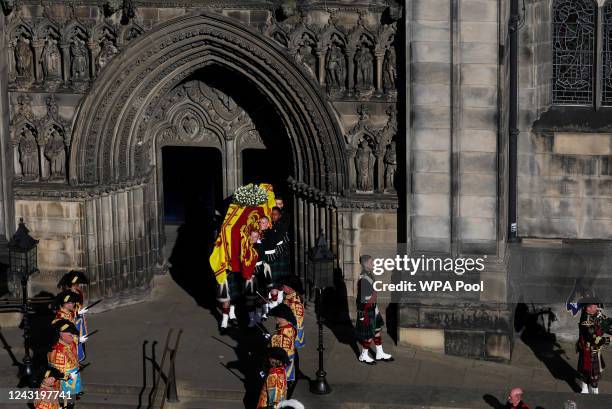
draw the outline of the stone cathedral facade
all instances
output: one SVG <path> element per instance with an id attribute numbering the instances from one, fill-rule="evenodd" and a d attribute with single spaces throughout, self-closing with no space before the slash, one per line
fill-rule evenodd
<path id="1" fill-rule="evenodd" d="M 515 330 L 514 279 L 536 286 L 557 281 L 563 293 L 573 289 L 561 271 L 576 268 L 605 275 L 612 231 L 611 119 L 609 114 L 612 4 L 604 1 L 529 0 L 514 21 L 511 17 L 511 0 L 309 0 L 57 1 L 2 0 L 0 55 L 0 233 L 9 238 L 21 217 L 39 242 L 39 273 L 33 280 L 34 289 L 51 289 L 59 275 L 71 268 L 85 269 L 91 276 L 91 296 L 102 297 L 109 308 L 148 294 L 154 273 L 165 270 L 164 245 L 162 147 L 171 146 L 213 147 L 221 153 L 223 194 L 228 195 L 243 182 L 242 155 L 245 150 L 283 146 L 291 164 L 285 171 L 293 209 L 294 266 L 303 277 L 308 251 L 322 231 L 329 240 L 350 298 L 355 294 L 359 254 L 388 257 L 405 247 L 411 255 L 487 256 L 487 268 L 480 274 L 487 290 L 461 305 L 441 298 L 397 306 L 398 341 L 451 354 L 498 360 L 509 360 Z M 515 130 L 510 129 L 510 40 L 513 27 L 518 28 L 518 119 Z M 563 315 L 561 300 L 549 304 L 558 319 L 552 329 L 569 336 L 575 324 Z M 511 182 L 511 130 L 517 136 L 516 190 Z M 510 244 L 511 228 L 524 241 Z M 516 205 L 517 220 L 509 220 L 511 203 Z"/>

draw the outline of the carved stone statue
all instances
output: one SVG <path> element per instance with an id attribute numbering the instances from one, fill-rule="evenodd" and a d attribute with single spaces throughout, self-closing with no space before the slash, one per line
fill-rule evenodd
<path id="1" fill-rule="evenodd" d="M 300 63 L 304 64 L 313 75 L 316 71 L 316 58 L 312 52 L 312 47 L 306 39 L 305 39 L 300 42 L 296 55 L 296 60 Z"/>
<path id="2" fill-rule="evenodd" d="M 72 43 L 70 48 L 71 56 L 71 75 L 73 80 L 83 80 L 87 79 L 88 75 L 88 53 L 83 41 L 78 38 L 75 38 Z"/>
<path id="3" fill-rule="evenodd" d="M 50 163 L 50 168 L 51 178 L 63 178 L 65 174 L 66 164 L 66 152 L 63 137 L 56 129 L 53 129 L 49 135 L 49 139 L 45 147 L 44 153 Z"/>
<path id="4" fill-rule="evenodd" d="M 358 50 L 355 56 L 356 74 L 356 84 L 357 88 L 367 89 L 372 87 L 372 82 L 373 60 L 372 54 L 368 48 L 362 45 Z"/>
<path id="5" fill-rule="evenodd" d="M 356 167 L 357 185 L 357 189 L 363 191 L 369 191 L 373 190 L 372 178 L 373 160 L 371 152 L 371 149 L 366 141 L 362 141 L 360 144 L 356 154 Z"/>
<path id="6" fill-rule="evenodd" d="M 385 169 L 384 167 L 385 175 L 385 189 L 395 189 L 395 176 L 397 169 L 397 165 L 396 146 L 395 142 L 391 142 L 387 147 L 384 157 L 384 161 Z"/>
<path id="7" fill-rule="evenodd" d="M 104 39 L 101 46 L 100 52 L 97 58 L 97 62 L 96 62 L 98 69 L 101 69 L 108 64 L 108 63 L 114 56 L 118 51 L 114 44 L 109 39 Z"/>
<path id="8" fill-rule="evenodd" d="M 22 175 L 26 178 L 35 178 L 39 176 L 38 146 L 35 138 L 31 130 L 27 128 L 25 128 L 18 146 L 20 163 L 22 168 Z"/>
<path id="9" fill-rule="evenodd" d="M 55 42 L 51 38 L 47 38 L 45 45 L 42 52 L 42 68 L 43 76 L 44 80 L 58 80 L 61 76 L 61 57 L 59 51 Z"/>
<path id="10" fill-rule="evenodd" d="M 341 49 L 334 43 L 332 43 L 328 50 L 326 58 L 326 71 L 328 88 L 333 89 L 339 89 L 343 88 L 345 81 L 344 56 Z"/>
<path id="11" fill-rule="evenodd" d="M 32 63 L 33 59 L 33 55 L 32 50 L 28 41 L 22 36 L 20 36 L 17 42 L 15 50 L 15 57 L 17 77 L 22 80 L 31 80 L 33 76 Z"/>
<path id="12" fill-rule="evenodd" d="M 396 54 L 395 49 L 392 45 L 386 52 L 383 65 L 383 84 L 384 88 L 387 92 L 396 90 L 397 70 L 396 59 Z"/>

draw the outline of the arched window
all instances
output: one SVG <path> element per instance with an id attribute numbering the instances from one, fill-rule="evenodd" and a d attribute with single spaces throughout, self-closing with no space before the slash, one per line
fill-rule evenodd
<path id="1" fill-rule="evenodd" d="M 591 0 L 555 0 L 553 4 L 553 82 L 552 87 L 554 104 L 593 104 L 594 96 L 594 70 L 597 4 Z"/>
<path id="2" fill-rule="evenodd" d="M 605 105 L 612 105 L 612 1 L 608 1 L 605 5 L 603 11 L 603 40 L 602 61 L 603 65 L 602 76 L 602 103 Z"/>

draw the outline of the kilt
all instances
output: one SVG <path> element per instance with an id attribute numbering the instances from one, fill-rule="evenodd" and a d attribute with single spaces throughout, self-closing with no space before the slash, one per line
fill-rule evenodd
<path id="1" fill-rule="evenodd" d="M 291 275 L 289 258 L 287 252 L 270 263 L 271 273 L 272 274 L 271 281 L 271 285 L 275 286 L 279 284 L 287 277 Z"/>
<path id="2" fill-rule="evenodd" d="M 384 326 L 384 321 L 380 313 L 377 313 L 375 309 L 369 309 L 367 312 L 370 321 L 366 325 L 366 320 L 359 319 L 365 316 L 363 311 L 358 311 L 358 312 L 355 330 L 355 334 L 358 341 L 365 341 L 374 338 L 375 334 Z"/>
<path id="3" fill-rule="evenodd" d="M 605 367 L 605 363 L 601 354 L 599 350 L 595 350 L 589 349 L 589 351 L 582 351 L 579 355 L 578 370 L 582 376 L 585 382 L 590 383 L 594 383 L 601 379 L 602 372 Z M 590 362 L 585 362 L 585 361 L 590 359 Z"/>
<path id="4" fill-rule="evenodd" d="M 222 284 L 218 285 L 217 292 L 217 300 L 220 302 L 235 301 L 239 299 L 243 294 L 244 290 L 244 280 L 241 273 L 229 272 L 228 270 L 226 281 Z"/>

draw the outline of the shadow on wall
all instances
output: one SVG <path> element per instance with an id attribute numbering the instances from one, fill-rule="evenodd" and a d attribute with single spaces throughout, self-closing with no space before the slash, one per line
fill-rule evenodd
<path id="1" fill-rule="evenodd" d="M 516 308 L 514 322 L 515 329 L 520 335 L 520 339 L 531 349 L 534 354 L 547 368 L 554 378 L 565 381 L 575 393 L 581 391 L 576 381 L 578 374 L 574 367 L 568 362 L 570 358 L 558 341 L 556 335 L 550 331 L 550 326 L 557 318 L 550 308 L 539 308 L 534 305 L 529 306 L 524 303 L 519 303 Z"/>

